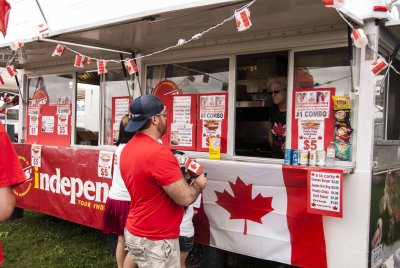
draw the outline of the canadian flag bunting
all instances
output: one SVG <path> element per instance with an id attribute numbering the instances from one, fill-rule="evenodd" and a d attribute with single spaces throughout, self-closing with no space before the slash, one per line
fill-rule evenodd
<path id="1" fill-rule="evenodd" d="M 5 83 L 2 76 L 0 74 L 0 85 L 4 85 Z"/>
<path id="2" fill-rule="evenodd" d="M 375 0 L 374 7 L 374 11 L 379 12 L 386 12 L 388 11 L 388 7 L 385 0 Z"/>
<path id="3" fill-rule="evenodd" d="M 10 48 L 14 51 L 16 51 L 24 46 L 24 43 L 20 40 L 16 41 L 15 41 L 11 43 L 10 44 Z"/>
<path id="4" fill-rule="evenodd" d="M 372 73 L 375 75 L 379 74 L 380 72 L 388 67 L 388 64 L 384 58 L 379 57 L 379 58 L 372 63 L 371 68 Z"/>
<path id="5" fill-rule="evenodd" d="M 79 54 L 77 55 L 76 55 L 75 59 L 74 66 L 78 68 L 82 68 L 85 66 L 83 65 L 84 59 L 85 57 Z"/>
<path id="6" fill-rule="evenodd" d="M 49 30 L 46 23 L 41 23 L 43 24 L 39 24 L 38 27 L 38 31 L 40 35 L 49 33 Z"/>
<path id="7" fill-rule="evenodd" d="M 89 57 L 85 57 L 85 63 L 86 65 L 90 65 L 92 62 L 90 58 Z"/>
<path id="8" fill-rule="evenodd" d="M 65 47 L 63 45 L 59 44 L 58 43 L 55 49 L 52 54 L 52 56 L 62 56 L 65 50 Z"/>
<path id="9" fill-rule="evenodd" d="M 138 72 L 138 69 L 136 64 L 134 60 L 135 59 L 131 59 L 127 61 L 126 60 L 124 64 L 126 69 L 127 70 L 129 74 L 133 74 Z"/>
<path id="10" fill-rule="evenodd" d="M 194 173 L 189 175 L 200 175 L 204 168 L 203 167 L 203 166 L 198 163 L 193 159 L 190 159 L 190 158 L 186 161 L 185 165 L 188 171 L 189 172 Z"/>
<path id="11" fill-rule="evenodd" d="M 193 218 L 195 229 L 195 240 L 200 243 L 237 253 L 264 259 L 272 260 L 301 267 L 316 268 L 322 268 L 327 267 L 326 250 L 322 217 L 321 215 L 307 213 L 307 169 L 298 167 L 226 161 L 216 161 L 205 159 L 200 161 L 208 173 L 207 177 L 208 181 L 207 186 L 203 191 L 203 201 L 198 214 Z"/>
<path id="12" fill-rule="evenodd" d="M 342 7 L 344 4 L 345 0 L 323 0 L 323 3 L 325 7 L 329 7 L 338 8 Z"/>
<path id="13" fill-rule="evenodd" d="M 354 43 L 357 48 L 365 47 L 368 43 L 368 41 L 367 37 L 362 29 L 354 29 L 351 34 L 351 38 L 352 38 Z"/>
<path id="14" fill-rule="evenodd" d="M 237 12 L 235 12 L 236 25 L 239 32 L 242 31 L 244 31 L 250 28 L 252 25 L 250 18 L 250 12 L 248 8 L 245 8 Z"/>
<path id="15" fill-rule="evenodd" d="M 16 75 L 17 75 L 17 71 L 15 67 L 13 66 L 15 65 L 11 65 L 6 68 L 8 74 L 12 77 Z"/>
<path id="16" fill-rule="evenodd" d="M 97 63 L 98 74 L 100 74 L 107 73 L 106 62 L 105 60 L 98 60 Z"/>

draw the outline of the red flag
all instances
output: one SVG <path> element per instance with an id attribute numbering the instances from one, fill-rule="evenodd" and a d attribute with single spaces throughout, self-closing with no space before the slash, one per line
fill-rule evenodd
<path id="1" fill-rule="evenodd" d="M 11 8 L 10 4 L 5 0 L 0 0 L 0 30 L 3 34 L 4 38 L 6 36 L 8 24 L 9 15 Z"/>
<path id="2" fill-rule="evenodd" d="M 235 12 L 236 24 L 238 31 L 243 31 L 249 29 L 252 25 L 250 18 L 250 12 L 248 8 L 246 8 L 239 11 L 240 12 Z"/>
<path id="3" fill-rule="evenodd" d="M 75 58 L 74 66 L 78 68 L 83 68 L 84 66 L 83 64 L 85 57 L 79 54 L 77 54 Z"/>
<path id="4" fill-rule="evenodd" d="M 131 60 L 125 61 L 125 67 L 129 74 L 133 74 L 138 72 L 138 69 L 136 64 L 135 63 L 134 59 L 129 59 Z"/>
<path id="5" fill-rule="evenodd" d="M 97 62 L 98 74 L 100 74 L 107 73 L 106 62 L 105 60 L 98 60 Z"/>
<path id="6" fill-rule="evenodd" d="M 325 243 L 322 216 L 307 213 L 307 168 L 226 161 L 201 160 L 200 164 L 208 171 L 208 185 L 203 191 L 203 201 L 199 213 L 194 217 L 195 233 L 195 240 L 200 243 L 227 250 L 233 252 L 264 259 L 267 259 L 302 267 L 315 268 L 323 268 L 327 266 Z"/>
<path id="7" fill-rule="evenodd" d="M 17 71 L 15 67 L 13 66 L 15 65 L 11 65 L 6 68 L 6 69 L 8 73 L 10 76 L 11 77 L 15 76 L 16 74 L 17 76 Z"/>
<path id="8" fill-rule="evenodd" d="M 388 67 L 388 64 L 385 59 L 379 57 L 378 59 L 373 62 L 370 68 L 373 74 L 376 75 L 380 73 L 380 72 Z"/>
<path id="9" fill-rule="evenodd" d="M 58 43 L 55 49 L 52 54 L 52 56 L 62 56 L 65 50 L 65 47 L 63 45 L 59 44 Z"/>

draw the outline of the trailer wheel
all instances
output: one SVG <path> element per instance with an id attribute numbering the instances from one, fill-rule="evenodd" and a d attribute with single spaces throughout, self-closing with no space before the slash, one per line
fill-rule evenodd
<path id="1" fill-rule="evenodd" d="M 9 219 L 9 220 L 22 219 L 24 215 L 24 209 L 16 207 L 15 207 L 12 214 L 11 215 Z"/>

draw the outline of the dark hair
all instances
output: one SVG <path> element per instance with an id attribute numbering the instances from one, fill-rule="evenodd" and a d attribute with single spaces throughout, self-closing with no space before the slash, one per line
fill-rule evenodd
<path id="1" fill-rule="evenodd" d="M 119 144 L 124 144 L 126 143 L 134 136 L 135 132 L 127 132 L 126 133 L 125 128 L 129 121 L 130 120 L 128 115 L 124 115 L 121 119 L 119 130 L 119 133 L 117 142 L 114 144 L 117 146 L 121 145 Z"/>

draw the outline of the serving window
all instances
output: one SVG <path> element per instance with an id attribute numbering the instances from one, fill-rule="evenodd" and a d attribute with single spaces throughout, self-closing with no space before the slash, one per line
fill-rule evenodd
<path id="1" fill-rule="evenodd" d="M 171 148 L 184 150 L 203 151 L 207 151 L 211 138 L 219 138 L 221 143 L 221 153 L 227 152 L 227 139 L 228 117 L 229 59 L 216 59 L 212 60 L 177 63 L 172 63 L 147 67 L 147 73 L 146 86 L 147 92 L 159 96 L 163 101 L 166 106 L 168 115 L 167 122 L 169 127 L 167 133 L 163 139 L 164 143 L 169 144 Z"/>

